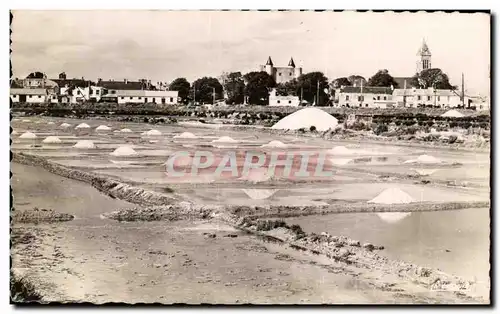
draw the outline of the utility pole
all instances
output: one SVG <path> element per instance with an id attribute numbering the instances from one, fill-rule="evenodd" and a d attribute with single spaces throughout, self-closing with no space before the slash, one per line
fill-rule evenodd
<path id="1" fill-rule="evenodd" d="M 196 90 L 194 82 L 193 84 L 193 90 L 194 92 L 193 97 L 194 105 L 196 105 Z"/>
<path id="2" fill-rule="evenodd" d="M 465 97 L 464 90 L 464 75 L 462 72 L 462 92 L 461 96 L 462 104 L 463 109 L 465 109 L 464 100 L 464 95 Z"/>
<path id="3" fill-rule="evenodd" d="M 301 87 L 301 95 L 300 100 L 302 104 L 303 98 L 303 87 Z"/>
<path id="4" fill-rule="evenodd" d="M 215 89 L 213 86 L 212 90 L 213 88 L 213 106 L 215 103 Z"/>
<path id="5" fill-rule="evenodd" d="M 318 107 L 319 103 L 319 79 L 317 82 L 317 91 L 316 104 Z"/>

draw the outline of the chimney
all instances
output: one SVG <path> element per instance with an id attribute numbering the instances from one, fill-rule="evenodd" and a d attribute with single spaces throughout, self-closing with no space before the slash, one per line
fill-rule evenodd
<path id="1" fill-rule="evenodd" d="M 124 79 L 124 83 L 127 84 L 128 82 L 128 80 L 126 79 Z"/>
<path id="2" fill-rule="evenodd" d="M 98 83 L 101 83 L 102 82 L 102 78 L 98 78 Z"/>

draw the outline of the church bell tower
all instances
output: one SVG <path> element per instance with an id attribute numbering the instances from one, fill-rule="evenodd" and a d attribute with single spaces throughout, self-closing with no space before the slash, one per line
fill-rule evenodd
<path id="1" fill-rule="evenodd" d="M 431 53 L 424 39 L 420 48 L 417 53 L 417 61 L 416 72 L 419 73 L 424 70 L 432 68 L 431 63 Z"/>

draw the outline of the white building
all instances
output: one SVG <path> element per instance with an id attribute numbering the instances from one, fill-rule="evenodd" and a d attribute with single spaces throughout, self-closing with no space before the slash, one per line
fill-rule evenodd
<path id="1" fill-rule="evenodd" d="M 10 95 L 12 102 L 17 103 L 43 103 L 47 101 L 48 94 L 46 89 L 42 88 L 10 88 Z"/>
<path id="2" fill-rule="evenodd" d="M 276 95 L 276 89 L 274 89 L 270 92 L 269 97 L 269 106 L 289 106 L 298 107 L 300 103 L 299 97 L 297 96 L 282 96 Z"/>
<path id="3" fill-rule="evenodd" d="M 362 87 L 347 86 L 340 89 L 338 93 L 338 103 L 334 104 L 334 107 L 361 108 L 391 108 L 395 106 L 396 102 L 393 100 L 392 89 L 388 87 Z"/>
<path id="4" fill-rule="evenodd" d="M 141 103 L 150 103 L 163 104 L 174 105 L 178 103 L 178 91 L 165 91 L 143 90 L 111 90 L 108 94 L 101 96 L 108 100 L 115 99 L 117 103 L 121 104 L 132 103 L 140 104 Z"/>
<path id="5" fill-rule="evenodd" d="M 393 93 L 393 98 L 397 103 L 398 107 L 419 108 L 431 107 L 436 108 L 456 108 L 462 106 L 462 102 L 460 92 L 456 91 L 429 88 L 427 89 L 414 89 L 395 89 Z M 470 102 L 467 96 L 465 97 L 464 104 L 466 108 L 470 106 Z"/>
<path id="6" fill-rule="evenodd" d="M 103 88 L 98 86 L 91 86 L 83 87 L 75 86 L 71 87 L 69 86 L 65 86 L 60 88 L 59 95 L 62 103 L 69 103 L 74 104 L 84 102 L 93 101 L 98 102 L 102 96 Z"/>

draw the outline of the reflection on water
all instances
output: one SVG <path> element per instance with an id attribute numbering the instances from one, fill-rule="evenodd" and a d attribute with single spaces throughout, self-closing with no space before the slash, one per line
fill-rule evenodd
<path id="1" fill-rule="evenodd" d="M 377 213 L 378 217 L 385 222 L 390 223 L 396 223 L 407 217 L 411 215 L 411 213 L 399 212 L 396 212 L 392 213 Z"/>
<path id="2" fill-rule="evenodd" d="M 462 210 L 431 212 L 414 212 L 398 220 L 393 219 L 399 216 L 387 216 L 394 213 L 384 213 L 382 218 L 380 213 L 337 214 L 324 216 L 313 216 L 286 218 L 288 224 L 298 224 L 307 232 L 320 232 L 324 231 L 336 235 L 345 235 L 363 242 L 368 242 L 386 247 L 379 253 L 392 258 L 399 259 L 425 266 L 441 269 L 446 272 L 485 283 L 489 278 L 489 247 L 490 221 L 488 208 L 475 208 Z"/>

